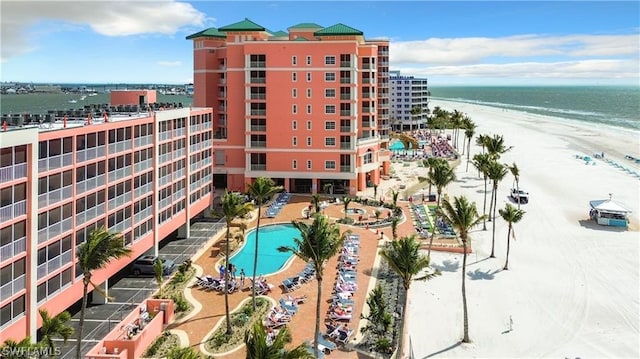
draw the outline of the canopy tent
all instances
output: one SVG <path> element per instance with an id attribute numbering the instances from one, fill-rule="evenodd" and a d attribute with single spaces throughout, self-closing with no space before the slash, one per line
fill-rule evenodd
<path id="1" fill-rule="evenodd" d="M 623 214 L 631 213 L 632 211 L 627 208 L 621 204 L 610 199 L 605 200 L 594 200 L 589 202 L 590 206 L 594 209 L 603 212 Z"/>

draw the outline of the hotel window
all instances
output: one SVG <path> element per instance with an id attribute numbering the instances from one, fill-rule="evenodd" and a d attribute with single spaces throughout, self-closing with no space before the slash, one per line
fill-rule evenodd
<path id="1" fill-rule="evenodd" d="M 325 147 L 335 147 L 336 145 L 336 138 L 334 137 L 326 137 L 325 140 Z"/>
<path id="2" fill-rule="evenodd" d="M 309 72 L 306 73 L 306 78 L 307 82 L 311 82 L 312 80 L 312 74 Z"/>
<path id="3" fill-rule="evenodd" d="M 292 144 L 293 146 L 297 146 L 297 137 L 292 137 Z"/>
<path id="4" fill-rule="evenodd" d="M 325 82 L 335 82 L 336 80 L 336 73 L 334 72 L 326 72 L 325 75 Z"/>
<path id="5" fill-rule="evenodd" d="M 297 160 L 292 160 L 292 169 L 297 169 Z"/>
<path id="6" fill-rule="evenodd" d="M 311 130 L 312 128 L 312 121 L 307 121 L 307 130 Z"/>
<path id="7" fill-rule="evenodd" d="M 311 160 L 307 160 L 307 169 L 310 169 L 308 170 L 312 169 L 312 162 Z"/>
<path id="8" fill-rule="evenodd" d="M 307 98 L 311 98 L 312 96 L 312 90 L 311 88 L 307 88 L 306 90 L 306 94 Z"/>
<path id="9" fill-rule="evenodd" d="M 293 130 L 297 130 L 297 122 L 298 121 L 294 120 L 292 122 L 292 128 Z"/>
<path id="10" fill-rule="evenodd" d="M 297 81 L 297 74 L 298 73 L 294 72 L 292 74 L 292 81 L 295 82 Z"/>
<path id="11" fill-rule="evenodd" d="M 328 88 L 326 89 L 325 90 L 325 98 L 335 98 L 336 96 L 336 89 L 334 88 Z"/>
<path id="12" fill-rule="evenodd" d="M 306 105 L 306 112 L 307 114 L 311 114 L 312 112 L 312 105 Z"/>
<path id="13" fill-rule="evenodd" d="M 290 61 L 292 61 L 292 65 L 297 65 L 297 56 L 292 56 L 292 60 Z"/>
<path id="14" fill-rule="evenodd" d="M 294 88 L 292 90 L 292 98 L 297 98 L 297 90 L 298 89 Z"/>
<path id="15" fill-rule="evenodd" d="M 325 105 L 325 114 L 335 114 L 336 112 L 336 106 L 334 105 Z"/>
<path id="16" fill-rule="evenodd" d="M 312 56 L 306 56 L 306 63 L 307 65 L 311 65 L 312 62 L 311 57 Z"/>
<path id="17" fill-rule="evenodd" d="M 336 162 L 331 160 L 329 161 L 325 161 L 325 169 L 335 169 L 336 167 Z"/>
<path id="18" fill-rule="evenodd" d="M 307 137 L 307 141 L 305 142 L 307 142 L 307 146 L 312 146 L 312 139 L 311 137 Z"/>
<path id="19" fill-rule="evenodd" d="M 335 130 L 336 128 L 336 122 L 334 121 L 325 121 L 325 130 Z"/>
<path id="20" fill-rule="evenodd" d="M 335 56 L 325 56 L 325 65 L 334 65 L 336 64 L 336 60 Z"/>
<path id="21" fill-rule="evenodd" d="M 298 105 L 294 104 L 292 106 L 292 112 L 293 114 L 297 114 L 297 106 Z"/>

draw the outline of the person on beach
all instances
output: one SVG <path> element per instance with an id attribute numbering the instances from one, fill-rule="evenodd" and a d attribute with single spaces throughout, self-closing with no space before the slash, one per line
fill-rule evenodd
<path id="1" fill-rule="evenodd" d="M 245 273 L 243 268 L 241 268 L 240 273 L 240 290 L 242 291 L 244 289 L 245 281 Z"/>

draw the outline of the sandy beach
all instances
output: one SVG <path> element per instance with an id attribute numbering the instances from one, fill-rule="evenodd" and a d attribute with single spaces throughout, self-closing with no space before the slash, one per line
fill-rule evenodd
<path id="1" fill-rule="evenodd" d="M 502 156 L 501 162 L 517 164 L 520 170 L 520 186 L 530 193 L 530 203 L 521 206 L 527 212 L 521 222 L 514 225 L 516 240 L 512 240 L 508 271 L 503 271 L 506 249 L 507 224 L 499 217 L 495 224 L 495 258 L 491 258 L 492 223 L 487 223 L 487 232 L 477 227 L 471 233 L 474 252 L 469 255 L 466 277 L 471 344 L 459 344 L 462 337 L 461 254 L 432 253 L 432 264 L 442 271 L 442 276 L 428 282 L 414 282 L 409 294 L 408 325 L 414 357 L 549 357 L 580 358 L 597 357 L 640 358 L 639 302 L 640 182 L 638 178 L 600 159 L 589 165 L 575 157 L 604 152 L 606 157 L 633 171 L 640 170 L 636 164 L 624 158 L 627 154 L 638 158 L 640 133 L 635 131 L 585 124 L 458 102 L 432 101 L 431 107 L 465 112 L 477 125 L 476 134 L 500 134 L 513 149 Z M 633 211 L 629 231 L 600 226 L 589 220 L 589 200 L 608 199 L 609 194 Z M 450 196 L 464 195 L 476 204 L 481 214 L 483 205 L 483 181 L 471 164 L 466 172 L 466 153 L 462 162 L 456 169 L 457 181 L 444 190 Z M 509 173 L 498 189 L 497 208 L 504 208 L 513 179 Z M 470 156 L 482 150 L 473 139 Z"/>

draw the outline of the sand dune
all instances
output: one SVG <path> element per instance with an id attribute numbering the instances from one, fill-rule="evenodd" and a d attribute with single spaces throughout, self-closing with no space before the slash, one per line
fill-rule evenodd
<path id="1" fill-rule="evenodd" d="M 429 282 L 415 282 L 411 287 L 408 326 L 415 358 L 434 357 L 640 357 L 639 302 L 640 234 L 639 179 L 601 160 L 596 160 L 596 165 L 585 165 L 576 155 L 589 155 L 598 152 L 637 172 L 638 166 L 623 157 L 628 154 L 638 157 L 640 136 L 638 132 L 558 120 L 529 114 L 455 102 L 433 101 L 431 105 L 450 110 L 456 109 L 468 114 L 478 126 L 475 134 L 501 134 L 513 149 L 502 156 L 501 162 L 518 164 L 521 176 L 520 185 L 530 192 L 530 203 L 521 206 L 527 213 L 521 222 L 515 225 L 516 240 L 512 241 L 508 271 L 503 271 L 506 248 L 507 224 L 501 219 L 496 220 L 495 249 L 496 258 L 488 258 L 491 249 L 492 223 L 487 223 L 487 232 L 479 228 L 472 232 L 474 253 L 469 255 L 466 274 L 471 344 L 459 344 L 462 337 L 461 255 L 433 253 L 432 263 L 443 271 L 443 276 Z M 589 200 L 608 198 L 610 193 L 633 211 L 630 230 L 622 230 L 599 226 L 588 220 Z M 466 160 L 455 170 L 459 180 L 445 190 L 450 196 L 465 195 L 482 211 L 483 183 L 472 166 L 465 172 Z M 513 182 L 510 173 L 498 189 L 498 209 L 510 202 L 508 192 Z M 482 150 L 472 143 L 471 155 Z"/>

